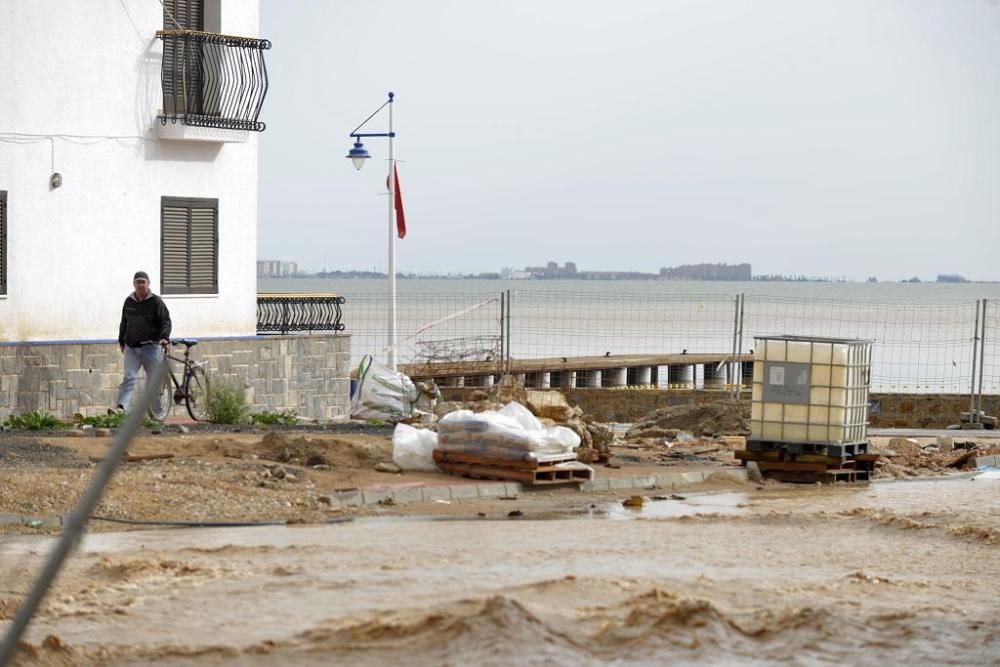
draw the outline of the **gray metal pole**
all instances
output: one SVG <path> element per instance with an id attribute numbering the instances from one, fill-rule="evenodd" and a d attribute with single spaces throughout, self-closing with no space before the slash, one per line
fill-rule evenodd
<path id="1" fill-rule="evenodd" d="M 512 346 L 511 333 L 511 323 L 513 306 L 512 299 L 511 290 L 507 289 L 507 316 L 506 325 L 507 329 L 506 344 L 507 345 L 506 352 L 506 372 L 509 376 L 511 372 L 511 350 Z"/>
<path id="2" fill-rule="evenodd" d="M 979 367 L 979 374 L 978 395 L 976 403 L 976 408 L 980 413 L 982 410 L 982 393 L 984 369 L 986 343 L 987 307 L 988 299 L 982 299 L 982 316 L 980 344 Z"/>
<path id="3" fill-rule="evenodd" d="M 980 310 L 980 300 L 976 300 L 976 307 L 975 322 L 973 331 L 972 366 L 972 373 L 970 383 L 970 397 L 969 420 L 970 424 L 975 422 L 975 382 L 978 359 L 977 353 Z"/>
<path id="4" fill-rule="evenodd" d="M 734 300 L 734 320 L 732 342 L 732 359 L 728 365 L 728 369 L 730 389 L 729 394 L 731 398 L 735 398 L 736 392 L 734 385 L 738 366 L 737 360 L 738 346 L 739 310 L 740 301 L 738 294 Z"/>
<path id="5" fill-rule="evenodd" d="M 147 378 L 146 386 L 138 403 L 128 414 L 84 494 L 73 511 L 67 518 L 58 542 L 44 565 L 29 594 L 20 606 L 0 648 L 0 666 L 8 665 L 14 656 L 19 642 L 30 621 L 65 560 L 75 546 L 93 510 L 114 473 L 135 433 L 141 426 L 148 410 L 162 389 L 166 373 L 166 363 L 160 363 L 151 376 Z"/>
<path id="6" fill-rule="evenodd" d="M 500 334 L 500 349 L 499 364 L 502 370 L 505 364 L 506 355 L 505 340 L 505 316 L 506 296 L 505 292 L 502 291 L 500 295 L 500 320 L 499 324 Z"/>
<path id="7" fill-rule="evenodd" d="M 738 342 L 738 350 L 740 355 L 742 355 L 743 343 L 744 310 L 745 302 L 745 294 L 741 293 L 739 297 L 740 302 L 739 311 Z M 737 383 L 737 401 L 740 398 L 742 389 L 742 363 L 740 366 L 739 377 Z"/>

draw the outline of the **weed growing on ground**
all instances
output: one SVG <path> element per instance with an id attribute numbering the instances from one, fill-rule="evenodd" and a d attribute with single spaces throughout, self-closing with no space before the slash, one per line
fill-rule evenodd
<path id="1" fill-rule="evenodd" d="M 50 414 L 37 411 L 33 411 L 16 415 L 10 415 L 3 423 L 4 425 L 14 429 L 27 430 L 39 430 L 63 428 L 65 425 L 62 421 Z"/>
<path id="2" fill-rule="evenodd" d="M 75 415 L 75 423 L 79 426 L 84 426 L 88 425 L 97 428 L 119 428 L 125 420 L 125 412 L 115 412 L 109 414 L 86 417 L 80 414 Z"/>
<path id="3" fill-rule="evenodd" d="M 242 384 L 230 381 L 211 384 L 205 403 L 208 420 L 217 424 L 247 424 L 250 419 L 250 410 Z"/>
<path id="4" fill-rule="evenodd" d="M 296 411 L 292 410 L 285 410 L 276 412 L 265 411 L 251 415 L 251 419 L 254 424 L 292 426 L 298 424 L 298 416 Z"/>

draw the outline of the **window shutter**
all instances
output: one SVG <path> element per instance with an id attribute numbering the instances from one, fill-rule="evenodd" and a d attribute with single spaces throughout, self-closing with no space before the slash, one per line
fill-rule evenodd
<path id="1" fill-rule="evenodd" d="M 179 40 L 167 40 L 164 44 L 162 67 L 163 101 L 165 114 L 200 113 L 202 93 L 202 57 L 200 45 Z M 178 30 L 178 23 L 183 30 L 204 31 L 203 0 L 166 0 L 164 4 L 163 23 L 163 30 Z"/>
<path id="2" fill-rule="evenodd" d="M 0 294 L 7 294 L 7 191 L 0 191 Z"/>
<path id="3" fill-rule="evenodd" d="M 218 294 L 218 200 L 163 197 L 161 201 L 161 290 L 162 294 Z"/>

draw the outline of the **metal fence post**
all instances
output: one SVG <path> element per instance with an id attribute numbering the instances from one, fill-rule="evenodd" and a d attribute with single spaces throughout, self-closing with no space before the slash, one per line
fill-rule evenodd
<path id="1" fill-rule="evenodd" d="M 512 302 L 512 298 L 511 289 L 506 290 L 507 298 L 507 304 L 506 313 L 507 317 L 506 322 L 506 366 L 505 371 L 508 376 L 511 372 L 511 336 Z"/>
<path id="2" fill-rule="evenodd" d="M 738 354 L 742 356 L 743 342 L 744 312 L 745 310 L 745 294 L 741 293 L 739 296 L 739 313 L 738 336 Z M 737 382 L 737 388 L 736 395 L 738 401 L 741 395 L 743 374 L 742 369 L 742 364 L 739 364 L 739 376 Z"/>
<path id="3" fill-rule="evenodd" d="M 500 296 L 500 307 L 499 330 L 499 340 L 500 344 L 499 357 L 499 365 L 502 370 L 505 365 L 506 354 L 505 341 L 505 319 L 506 297 L 505 292 L 501 291 Z"/>
<path id="4" fill-rule="evenodd" d="M 739 323 L 740 301 L 738 294 L 734 299 L 734 314 L 733 325 L 732 348 L 732 358 L 727 366 L 728 370 L 730 390 L 729 391 L 730 398 L 735 398 L 736 394 L 735 387 L 738 370 L 737 353 L 738 355 L 738 335 Z"/>
<path id="5" fill-rule="evenodd" d="M 983 299 L 981 308 L 982 312 L 981 335 L 979 362 L 979 372 L 978 395 L 976 403 L 977 414 L 980 414 L 982 410 L 982 394 L 984 367 L 986 352 L 987 308 L 988 299 Z"/>
<path id="6" fill-rule="evenodd" d="M 975 323 L 973 331 L 972 362 L 972 370 L 970 382 L 970 414 L 969 416 L 970 424 L 976 422 L 975 402 L 975 392 L 976 384 L 975 380 L 977 364 L 977 350 L 979 337 L 980 319 L 980 306 L 981 300 L 976 300 L 976 312 Z"/>

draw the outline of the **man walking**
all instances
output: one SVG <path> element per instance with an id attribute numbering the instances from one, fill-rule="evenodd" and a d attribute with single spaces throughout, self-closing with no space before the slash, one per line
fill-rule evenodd
<path id="1" fill-rule="evenodd" d="M 150 291 L 148 274 L 141 270 L 134 274 L 133 282 L 134 290 L 124 301 L 118 339 L 119 346 L 124 356 L 124 377 L 118 391 L 117 408 L 122 411 L 128 407 L 135 385 L 140 366 L 145 369 L 147 379 L 151 376 L 158 363 L 162 361 L 172 327 L 169 312 L 161 298 Z M 163 400 L 162 393 L 157 396 L 155 410 L 158 415 L 163 406 L 158 404 Z"/>

